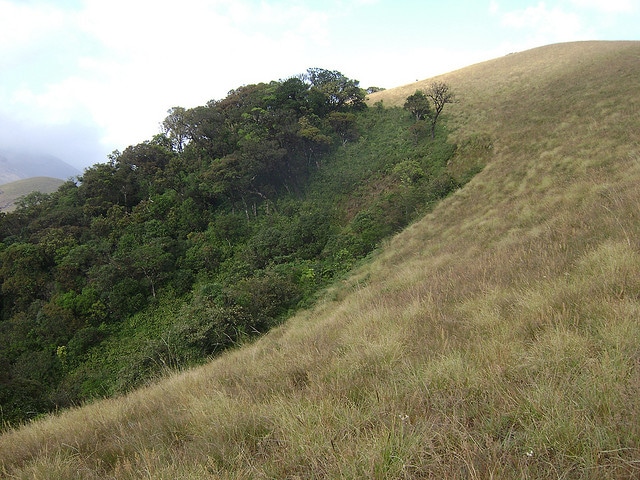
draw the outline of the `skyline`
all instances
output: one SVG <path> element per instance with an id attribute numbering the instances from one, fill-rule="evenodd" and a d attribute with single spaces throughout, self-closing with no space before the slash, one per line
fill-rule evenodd
<path id="1" fill-rule="evenodd" d="M 62 0 L 0 0 L 0 149 L 25 148 L 54 155 L 79 169 L 107 161 L 107 153 L 153 138 L 170 108 L 177 106 L 189 108 L 226 96 L 229 91 L 242 85 L 282 79 L 305 72 L 308 67 L 333 69 L 360 81 L 361 87 L 396 87 L 511 53 L 554 43 L 585 40 L 636 40 L 640 8 L 634 0 L 481 1 L 349 0 L 310 1 L 288 0 L 186 0 L 178 5 L 167 0 Z"/>

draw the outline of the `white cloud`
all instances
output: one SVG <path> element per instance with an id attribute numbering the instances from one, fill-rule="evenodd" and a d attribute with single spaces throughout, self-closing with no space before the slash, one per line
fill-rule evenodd
<path id="1" fill-rule="evenodd" d="M 635 0 L 577 0 L 517 2 L 532 7 L 515 9 L 512 2 L 489 0 L 487 16 L 486 4 L 453 26 L 430 23 L 434 7 L 417 1 L 411 19 L 398 14 L 395 3 L 385 0 L 128 0 L 0 0 L 0 119 L 14 118 L 23 125 L 54 125 L 57 133 L 67 125 L 88 124 L 94 137 L 99 134 L 106 152 L 151 138 L 171 106 L 192 107 L 226 95 L 229 90 L 245 84 L 282 78 L 304 72 L 309 66 L 336 69 L 361 81 L 362 86 L 392 87 L 507 53 L 545 44 L 593 37 L 585 26 L 603 31 L 632 15 L 614 15 L 634 6 Z M 438 8 L 457 10 L 456 2 L 440 2 Z"/>
<path id="2" fill-rule="evenodd" d="M 501 24 L 512 29 L 524 31 L 526 35 L 526 46 L 531 46 L 557 42 L 587 39 L 592 34 L 583 24 L 581 17 L 576 12 L 568 12 L 559 7 L 548 8 L 545 2 L 539 2 L 536 6 L 532 6 L 522 9 L 501 13 Z M 496 7 L 495 12 L 500 13 Z"/>
<path id="3" fill-rule="evenodd" d="M 587 8 L 606 13 L 629 13 L 637 11 L 638 7 L 637 0 L 571 0 L 571 3 L 582 8 Z"/>
<path id="4" fill-rule="evenodd" d="M 505 13 L 502 17 L 502 21 L 503 25 L 516 28 L 528 28 L 539 29 L 541 28 L 554 30 L 559 29 L 575 29 L 579 27 L 580 22 L 578 16 L 573 13 L 568 13 L 557 7 L 549 9 L 543 1 L 532 7 L 528 7 L 524 9 Z"/>
<path id="5" fill-rule="evenodd" d="M 78 117 L 89 118 L 104 129 L 103 144 L 119 149 L 149 138 L 155 134 L 168 108 L 178 105 L 187 107 L 202 104 L 211 99 L 224 97 L 229 90 L 242 84 L 268 80 L 302 72 L 308 67 L 308 49 L 329 45 L 328 25 L 330 14 L 305 7 L 301 2 L 271 4 L 225 0 L 188 0 L 177 3 L 172 0 L 86 0 L 77 10 L 21 6 L 0 0 L 0 44 L 18 41 L 25 45 L 34 44 L 47 51 L 46 37 L 54 39 L 62 34 L 77 38 L 71 56 L 68 75 L 63 73 L 59 64 L 44 83 L 25 81 L 11 89 L 4 87 L 0 92 L 4 110 L 10 107 L 15 117 L 37 111 L 41 120 L 60 125 Z M 27 71 L 17 72 L 15 76 L 27 79 Z M 39 76 L 45 75 L 39 63 Z"/>
<path id="6" fill-rule="evenodd" d="M 64 24 L 64 17 L 54 6 L 37 7 L 27 4 L 17 4 L 4 0 L 0 0 L 0 53 L 12 52 L 33 44 L 50 35 L 55 31 L 61 29 Z"/>

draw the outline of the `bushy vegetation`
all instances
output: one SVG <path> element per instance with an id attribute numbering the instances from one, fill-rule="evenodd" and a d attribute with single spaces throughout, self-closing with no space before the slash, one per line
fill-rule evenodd
<path id="1" fill-rule="evenodd" d="M 467 180 L 446 167 L 457 147 L 446 142 L 446 133 L 432 140 L 428 132 L 416 128 L 411 115 L 399 108 L 367 107 L 359 83 L 335 71 L 311 68 L 304 76 L 240 87 L 224 98 L 193 109 L 171 108 L 163 124 L 163 134 L 110 155 L 108 162 L 90 167 L 75 181 L 69 181 L 51 195 L 36 193 L 23 198 L 16 212 L 0 217 L 0 275 L 2 309 L 0 339 L 2 421 L 20 421 L 98 396 L 124 392 L 169 369 L 189 366 L 270 329 L 298 308 L 312 304 L 317 291 L 345 273 L 381 243 Z"/>

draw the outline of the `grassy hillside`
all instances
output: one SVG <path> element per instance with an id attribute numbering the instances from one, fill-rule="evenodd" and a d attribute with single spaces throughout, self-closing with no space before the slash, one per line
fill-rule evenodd
<path id="1" fill-rule="evenodd" d="M 175 376 L 122 398 L 103 401 L 5 433 L 0 439 L 2 474 L 20 478 L 636 478 L 640 473 L 640 253 L 639 237 L 640 175 L 640 42 L 588 42 L 548 46 L 475 65 L 438 78 L 451 84 L 459 101 L 448 110 L 451 135 L 462 146 L 453 162 L 467 165 L 492 152 L 489 163 L 472 181 L 394 239 L 375 260 L 329 291 L 316 308 L 299 315 L 257 342 L 224 355 L 208 365 Z M 420 83 L 371 95 L 371 103 L 400 104 Z"/>
<path id="2" fill-rule="evenodd" d="M 51 193 L 57 190 L 64 182 L 60 179 L 48 177 L 34 177 L 23 179 L 0 185 L 0 212 L 9 212 L 15 210 L 15 202 L 20 198 L 30 193 L 38 191 L 44 193 Z"/>

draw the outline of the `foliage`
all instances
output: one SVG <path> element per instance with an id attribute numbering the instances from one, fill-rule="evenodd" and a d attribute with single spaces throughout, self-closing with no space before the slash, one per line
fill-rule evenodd
<path id="1" fill-rule="evenodd" d="M 428 97 L 420 90 L 416 90 L 416 92 L 408 97 L 407 98 L 403 108 L 410 111 L 415 118 L 416 122 L 424 119 L 424 118 L 432 115 L 432 111 L 430 102 Z"/>
<path id="2" fill-rule="evenodd" d="M 455 101 L 455 97 L 448 84 L 441 81 L 437 81 L 430 84 L 429 88 L 427 89 L 426 96 L 430 99 L 433 104 L 433 112 L 430 116 L 431 124 L 431 135 L 433 139 L 435 136 L 435 129 L 437 121 L 445 105 Z"/>
<path id="3" fill-rule="evenodd" d="M 404 108 L 410 111 L 415 118 L 416 124 L 413 129 L 417 136 L 422 129 L 419 121 L 428 119 L 430 126 L 431 138 L 435 139 L 437 121 L 446 104 L 455 102 L 455 97 L 448 84 L 444 82 L 438 81 L 430 84 L 426 91 L 416 90 L 414 94 L 408 96 L 404 104 Z"/>
<path id="4" fill-rule="evenodd" d="M 226 98 L 190 109 L 171 107 L 159 133 L 152 139 L 112 153 L 106 163 L 93 166 L 52 194 L 34 194 L 24 198 L 15 212 L 0 218 L 0 282 L 1 288 L 0 359 L 5 371 L 0 389 L 3 421 L 14 422 L 102 395 L 127 391 L 168 369 L 189 366 L 271 329 L 298 307 L 311 304 L 317 292 L 348 271 L 390 235 L 398 231 L 459 185 L 447 171 L 447 163 L 456 150 L 440 136 L 433 143 L 416 136 L 401 109 L 367 109 L 359 83 L 338 72 L 314 68 L 302 76 L 233 89 Z"/>

